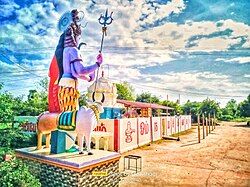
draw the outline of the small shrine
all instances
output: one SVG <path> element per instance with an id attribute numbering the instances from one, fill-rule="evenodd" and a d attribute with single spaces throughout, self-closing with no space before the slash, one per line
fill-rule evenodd
<path id="1" fill-rule="evenodd" d="M 102 106 L 104 107 L 104 111 L 100 116 L 101 119 L 114 119 L 121 118 L 121 110 L 123 107 L 124 106 L 118 103 L 117 102 L 117 95 L 118 97 L 116 85 L 108 80 L 109 79 L 104 76 L 104 71 L 102 71 L 102 73 L 101 77 L 88 88 L 88 95 L 87 93 L 88 100 L 89 102 L 93 102 L 93 98 L 96 101 L 101 101 L 104 96 L 104 100 Z"/>

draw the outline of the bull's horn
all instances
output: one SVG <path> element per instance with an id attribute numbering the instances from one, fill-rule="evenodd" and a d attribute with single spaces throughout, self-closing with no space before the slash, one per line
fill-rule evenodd
<path id="1" fill-rule="evenodd" d="M 95 92 L 92 93 L 92 99 L 94 103 L 95 101 Z"/>
<path id="2" fill-rule="evenodd" d="M 104 103 L 105 99 L 104 93 L 102 93 L 102 98 L 101 103 Z"/>

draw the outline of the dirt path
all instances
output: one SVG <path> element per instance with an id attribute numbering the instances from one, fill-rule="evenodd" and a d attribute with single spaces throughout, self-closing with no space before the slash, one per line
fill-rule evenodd
<path id="1" fill-rule="evenodd" d="M 245 124 L 235 123 L 224 123 L 220 126 L 217 126 L 215 130 L 211 132 L 205 140 L 201 140 L 200 144 L 197 143 L 197 127 L 193 127 L 188 134 L 180 136 L 181 140 L 180 142 L 166 140 L 152 144 L 149 146 L 134 150 L 124 154 L 123 156 L 129 154 L 141 155 L 143 159 L 143 171 L 136 174 L 130 174 L 126 177 L 124 177 L 120 183 L 120 187 L 149 186 L 153 186 L 157 187 L 164 186 L 250 186 L 250 129 Z M 121 168 L 123 168 L 123 159 L 121 159 Z"/>

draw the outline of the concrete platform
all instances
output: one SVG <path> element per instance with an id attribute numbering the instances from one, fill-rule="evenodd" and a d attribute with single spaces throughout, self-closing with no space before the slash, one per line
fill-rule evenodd
<path id="1" fill-rule="evenodd" d="M 75 171 L 81 171 L 85 168 L 87 167 L 96 165 L 101 163 L 119 159 L 120 158 L 120 154 L 116 152 L 111 152 L 102 150 L 98 150 L 94 149 L 90 151 L 94 154 L 93 155 L 81 154 L 77 152 L 72 153 L 50 154 L 50 148 L 40 149 L 42 150 L 36 150 L 36 147 L 27 147 L 29 148 L 16 149 L 16 153 L 17 157 L 27 158 L 38 161 L 52 164 L 57 166 L 66 167 L 67 169 L 71 169 Z"/>
<path id="2" fill-rule="evenodd" d="M 78 152 L 72 153 L 50 154 L 50 148 L 40 150 L 36 150 L 36 147 L 27 147 L 29 148 L 16 149 L 16 156 L 28 165 L 30 170 L 41 182 L 42 186 L 47 187 L 61 186 L 68 187 L 91 186 L 118 186 L 120 181 L 119 164 L 120 155 L 119 153 L 100 150 L 90 150 L 94 155 L 89 155 L 79 154 Z"/>

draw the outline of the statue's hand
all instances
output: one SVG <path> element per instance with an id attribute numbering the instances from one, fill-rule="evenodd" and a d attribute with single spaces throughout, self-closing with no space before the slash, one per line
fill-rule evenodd
<path id="1" fill-rule="evenodd" d="M 89 75 L 90 78 L 89 82 L 93 81 L 95 77 L 95 71 L 90 74 Z"/>
<path id="2" fill-rule="evenodd" d="M 101 53 L 100 52 L 96 58 L 97 60 L 97 62 L 96 62 L 99 67 L 100 67 L 100 66 L 103 62 L 103 58 Z"/>

